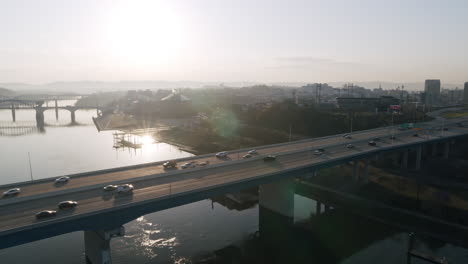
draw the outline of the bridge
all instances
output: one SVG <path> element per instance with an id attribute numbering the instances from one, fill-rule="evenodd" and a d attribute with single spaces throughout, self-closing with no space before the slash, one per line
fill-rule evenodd
<path id="1" fill-rule="evenodd" d="M 419 131 L 412 130 L 400 131 L 392 127 L 387 127 L 351 133 L 352 139 L 346 139 L 342 134 L 312 139 L 265 146 L 257 148 L 259 154 L 249 159 L 241 159 L 248 149 L 229 152 L 228 158 L 223 160 L 215 158 L 213 154 L 196 156 L 177 160 L 179 164 L 190 161 L 209 161 L 209 166 L 186 169 L 164 170 L 159 162 L 103 170 L 70 175 L 70 182 L 57 186 L 52 178 L 0 186 L 0 192 L 19 186 L 22 191 L 18 196 L 0 199 L 0 249 L 75 231 L 84 231 L 86 257 L 89 263 L 111 263 L 110 252 L 110 238 L 124 234 L 123 224 L 149 213 L 197 201 L 218 195 L 255 186 L 260 186 L 260 206 L 291 220 L 294 214 L 294 177 L 313 177 L 320 169 L 347 163 L 353 163 L 353 179 L 357 182 L 366 183 L 368 179 L 368 170 L 371 160 L 387 155 L 400 165 L 403 170 L 410 168 L 416 170 L 420 169 L 423 155 L 441 155 L 445 158 L 449 157 L 450 146 L 468 135 L 468 119 L 459 118 L 448 122 L 433 121 L 422 123 Z M 58 211 L 57 216 L 38 221 L 34 216 L 38 211 L 55 209 L 60 201 L 75 200 L 80 204 L 72 211 Z M 136 187 L 132 194 L 124 195 L 116 195 L 103 191 L 104 185 L 131 183 Z M 278 156 L 275 161 L 264 161 L 263 157 L 272 154 Z M 377 146 L 368 145 L 368 141 L 378 137 Z M 326 151 L 321 155 L 315 155 L 314 151 L 321 147 Z M 355 148 L 347 148 L 346 144 L 353 144 Z"/>
<path id="2" fill-rule="evenodd" d="M 75 111 L 81 109 L 95 109 L 99 112 L 99 107 L 77 106 L 58 106 L 58 100 L 75 99 L 80 96 L 61 95 L 59 96 L 35 95 L 31 95 L 29 96 L 5 97 L 0 97 L 0 109 L 11 109 L 12 115 L 12 121 L 16 123 L 16 110 L 23 109 L 35 109 L 36 113 L 36 127 L 42 130 L 45 124 L 44 121 L 44 112 L 51 109 L 55 111 L 56 118 L 58 121 L 58 115 L 59 109 L 63 109 L 69 111 L 70 113 L 71 124 L 76 124 Z M 55 106 L 43 106 L 43 104 L 48 101 L 55 101 Z"/>

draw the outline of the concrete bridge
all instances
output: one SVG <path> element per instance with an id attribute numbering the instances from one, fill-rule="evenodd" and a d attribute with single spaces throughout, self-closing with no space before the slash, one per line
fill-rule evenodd
<path id="1" fill-rule="evenodd" d="M 5 248 L 74 231 L 84 231 L 86 257 L 89 263 L 111 263 L 110 252 L 110 238 L 124 234 L 123 224 L 149 213 L 197 201 L 225 193 L 238 191 L 249 187 L 260 186 L 260 206 L 283 217 L 286 222 L 294 216 L 294 178 L 313 177 L 320 169 L 350 162 L 363 163 L 363 167 L 355 166 L 352 174 L 355 181 L 363 184 L 367 182 L 369 172 L 368 168 L 371 160 L 387 155 L 395 159 L 402 169 L 420 169 L 423 155 L 440 155 L 445 158 L 449 157 L 450 146 L 458 140 L 468 137 L 468 120 L 462 118 L 443 123 L 436 121 L 422 123 L 420 130 L 399 131 L 390 127 L 354 132 L 350 140 L 338 135 L 266 146 L 257 148 L 259 154 L 249 159 L 241 159 L 248 149 L 229 152 L 228 158 L 223 160 L 218 159 L 212 154 L 179 159 L 179 164 L 190 161 L 210 161 L 208 166 L 191 169 L 164 170 L 159 162 L 70 175 L 70 181 L 62 185 L 55 185 L 52 178 L 0 186 L 0 192 L 19 186 L 22 191 L 19 196 L 0 199 L 0 248 Z M 66 200 L 76 200 L 80 205 L 73 211 L 59 211 L 55 217 L 37 221 L 35 213 L 56 208 L 57 203 Z M 114 195 L 103 190 L 104 185 L 130 183 L 136 187 L 131 195 Z M 272 154 L 278 156 L 275 161 L 264 161 L 263 157 Z M 368 145 L 368 141 L 378 137 L 377 146 Z M 320 147 L 326 151 L 321 156 L 313 153 Z M 346 144 L 353 144 L 355 148 L 347 148 Z"/>
<path id="2" fill-rule="evenodd" d="M 70 113 L 71 124 L 75 124 L 76 122 L 75 114 L 76 110 L 83 109 L 96 109 L 96 111 L 100 111 L 98 107 L 91 107 L 83 106 L 85 107 L 67 105 L 69 106 L 59 106 L 58 101 L 69 97 L 60 97 L 54 96 L 48 97 L 42 96 L 44 97 L 18 98 L 0 98 L 0 109 L 11 109 L 12 117 L 12 121 L 16 123 L 16 110 L 23 109 L 35 109 L 36 113 L 36 125 L 38 129 L 43 129 L 45 124 L 44 121 L 44 112 L 48 110 L 55 110 L 56 119 L 58 120 L 59 110 L 62 109 L 69 111 Z M 44 103 L 49 100 L 55 102 L 55 106 L 43 106 Z"/>

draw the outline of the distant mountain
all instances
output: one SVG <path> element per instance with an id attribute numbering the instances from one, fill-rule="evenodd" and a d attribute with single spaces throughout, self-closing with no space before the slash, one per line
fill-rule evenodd
<path id="1" fill-rule="evenodd" d="M 15 92 L 11 90 L 5 88 L 1 88 L 0 86 L 0 96 L 11 96 L 15 94 Z"/>
<path id="2" fill-rule="evenodd" d="M 207 87 L 212 88 L 235 87 L 242 87 L 262 84 L 286 87 L 299 87 L 311 83 L 315 83 L 315 81 L 305 82 L 273 82 L 269 83 L 255 82 L 208 82 L 186 81 L 160 81 L 125 81 L 113 82 L 91 81 L 57 82 L 42 84 L 10 83 L 0 83 L 0 87 L 4 87 L 18 93 L 47 93 L 51 94 L 55 93 L 80 94 L 88 94 L 98 92 L 137 90 L 144 90 L 148 89 L 153 90 L 162 89 L 185 88 L 196 88 Z M 373 81 L 371 82 L 327 82 L 330 86 L 338 88 L 343 86 L 345 83 L 349 83 L 370 89 L 377 88 L 380 86 L 384 89 L 394 89 L 404 84 L 404 89 L 410 91 L 422 91 L 424 88 L 424 82 L 401 83 L 391 82 L 383 82 Z M 442 83 L 442 87 L 452 89 L 459 87 L 460 89 L 464 86 L 461 84 Z"/>

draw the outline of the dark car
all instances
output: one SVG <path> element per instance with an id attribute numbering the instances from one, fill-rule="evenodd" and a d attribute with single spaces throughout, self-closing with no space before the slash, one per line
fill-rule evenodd
<path id="1" fill-rule="evenodd" d="M 446 127 L 443 128 L 444 131 L 448 131 L 448 128 Z"/>
<path id="2" fill-rule="evenodd" d="M 262 159 L 265 161 L 275 161 L 276 160 L 276 156 L 270 155 L 267 156 Z"/>
<path id="3" fill-rule="evenodd" d="M 39 211 L 36 215 L 36 218 L 39 219 L 49 217 L 55 216 L 57 212 L 53 210 L 45 210 L 40 212 Z"/>
<path id="4" fill-rule="evenodd" d="M 173 168 L 175 168 L 177 165 L 176 161 L 172 160 L 168 161 L 167 161 L 163 163 L 163 167 L 166 169 Z"/>
<path id="5" fill-rule="evenodd" d="M 412 135 L 414 136 L 412 137 L 416 137 L 420 136 L 416 133 Z"/>
<path id="6" fill-rule="evenodd" d="M 63 201 L 59 203 L 58 206 L 59 209 L 70 209 L 74 208 L 79 204 L 75 201 Z"/>
<path id="7" fill-rule="evenodd" d="M 376 142 L 374 141 L 370 141 L 369 140 L 368 145 L 372 146 L 376 146 Z"/>
<path id="8" fill-rule="evenodd" d="M 389 138 L 393 140 L 396 139 L 396 136 L 393 136 L 393 135 Z"/>

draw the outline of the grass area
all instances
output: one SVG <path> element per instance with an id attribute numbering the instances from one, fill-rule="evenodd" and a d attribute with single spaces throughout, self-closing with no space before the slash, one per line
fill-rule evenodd
<path id="1" fill-rule="evenodd" d="M 447 112 L 440 114 L 445 118 L 450 119 L 462 117 L 468 116 L 468 111 L 455 111 L 451 112 Z"/>

